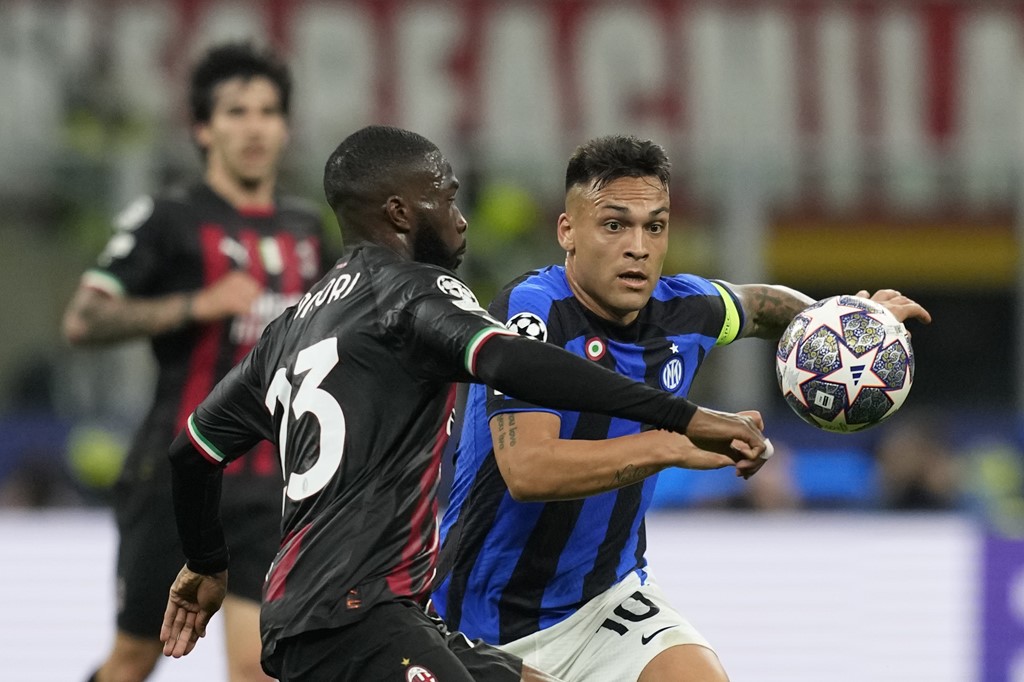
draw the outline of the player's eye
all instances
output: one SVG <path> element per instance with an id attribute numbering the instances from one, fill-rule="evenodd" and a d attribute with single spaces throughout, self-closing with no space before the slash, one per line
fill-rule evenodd
<path id="1" fill-rule="evenodd" d="M 653 223 L 647 226 L 648 231 L 654 234 L 659 234 L 663 232 L 665 228 L 664 224 L 658 223 Z"/>
<path id="2" fill-rule="evenodd" d="M 623 228 L 622 224 L 617 221 L 610 221 L 605 223 L 605 227 L 610 231 L 620 231 L 625 228 Z"/>

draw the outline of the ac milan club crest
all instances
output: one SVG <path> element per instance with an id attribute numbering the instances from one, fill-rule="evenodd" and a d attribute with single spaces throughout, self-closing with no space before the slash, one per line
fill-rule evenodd
<path id="1" fill-rule="evenodd" d="M 438 678 L 431 672 L 425 668 L 417 665 L 411 665 L 406 672 L 406 682 L 438 682 Z"/>

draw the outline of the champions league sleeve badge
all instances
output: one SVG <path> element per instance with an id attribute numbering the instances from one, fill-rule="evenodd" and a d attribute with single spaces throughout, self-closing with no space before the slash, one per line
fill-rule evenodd
<path id="1" fill-rule="evenodd" d="M 520 335 L 529 338 L 541 341 L 547 341 L 547 330 L 546 325 L 540 317 L 530 312 L 521 312 L 511 317 L 507 322 L 506 327 Z"/>

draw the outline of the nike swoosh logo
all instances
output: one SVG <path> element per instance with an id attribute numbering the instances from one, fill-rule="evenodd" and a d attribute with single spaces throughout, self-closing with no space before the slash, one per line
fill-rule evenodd
<path id="1" fill-rule="evenodd" d="M 649 635 L 645 635 L 641 637 L 641 641 L 642 645 L 646 645 L 658 635 L 666 630 L 676 627 L 678 625 L 671 625 L 658 630 L 653 633 Z"/>

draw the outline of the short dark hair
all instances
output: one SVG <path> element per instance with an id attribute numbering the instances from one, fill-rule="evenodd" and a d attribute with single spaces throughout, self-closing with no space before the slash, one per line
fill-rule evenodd
<path id="1" fill-rule="evenodd" d="M 192 69 L 189 100 L 192 123 L 208 123 L 214 107 L 213 90 L 222 82 L 238 77 L 248 80 L 255 77 L 265 77 L 277 87 L 282 113 L 288 117 L 292 84 L 288 67 L 272 50 L 256 48 L 251 42 L 235 42 L 212 46 Z"/>
<path id="2" fill-rule="evenodd" d="M 436 145 L 421 135 L 404 129 L 389 126 L 371 125 L 354 132 L 342 141 L 328 159 L 324 172 L 324 189 L 327 201 L 336 213 L 355 202 L 373 198 L 377 194 L 390 191 L 390 183 L 398 180 L 397 175 L 411 168 L 420 167 L 427 156 L 439 151 Z"/>
<path id="3" fill-rule="evenodd" d="M 593 139 L 578 147 L 570 158 L 567 168 L 565 188 L 567 193 L 574 185 L 602 187 L 612 181 L 624 177 L 657 177 L 667 188 L 670 183 L 670 162 L 664 148 L 652 141 L 624 135 L 610 135 Z"/>

